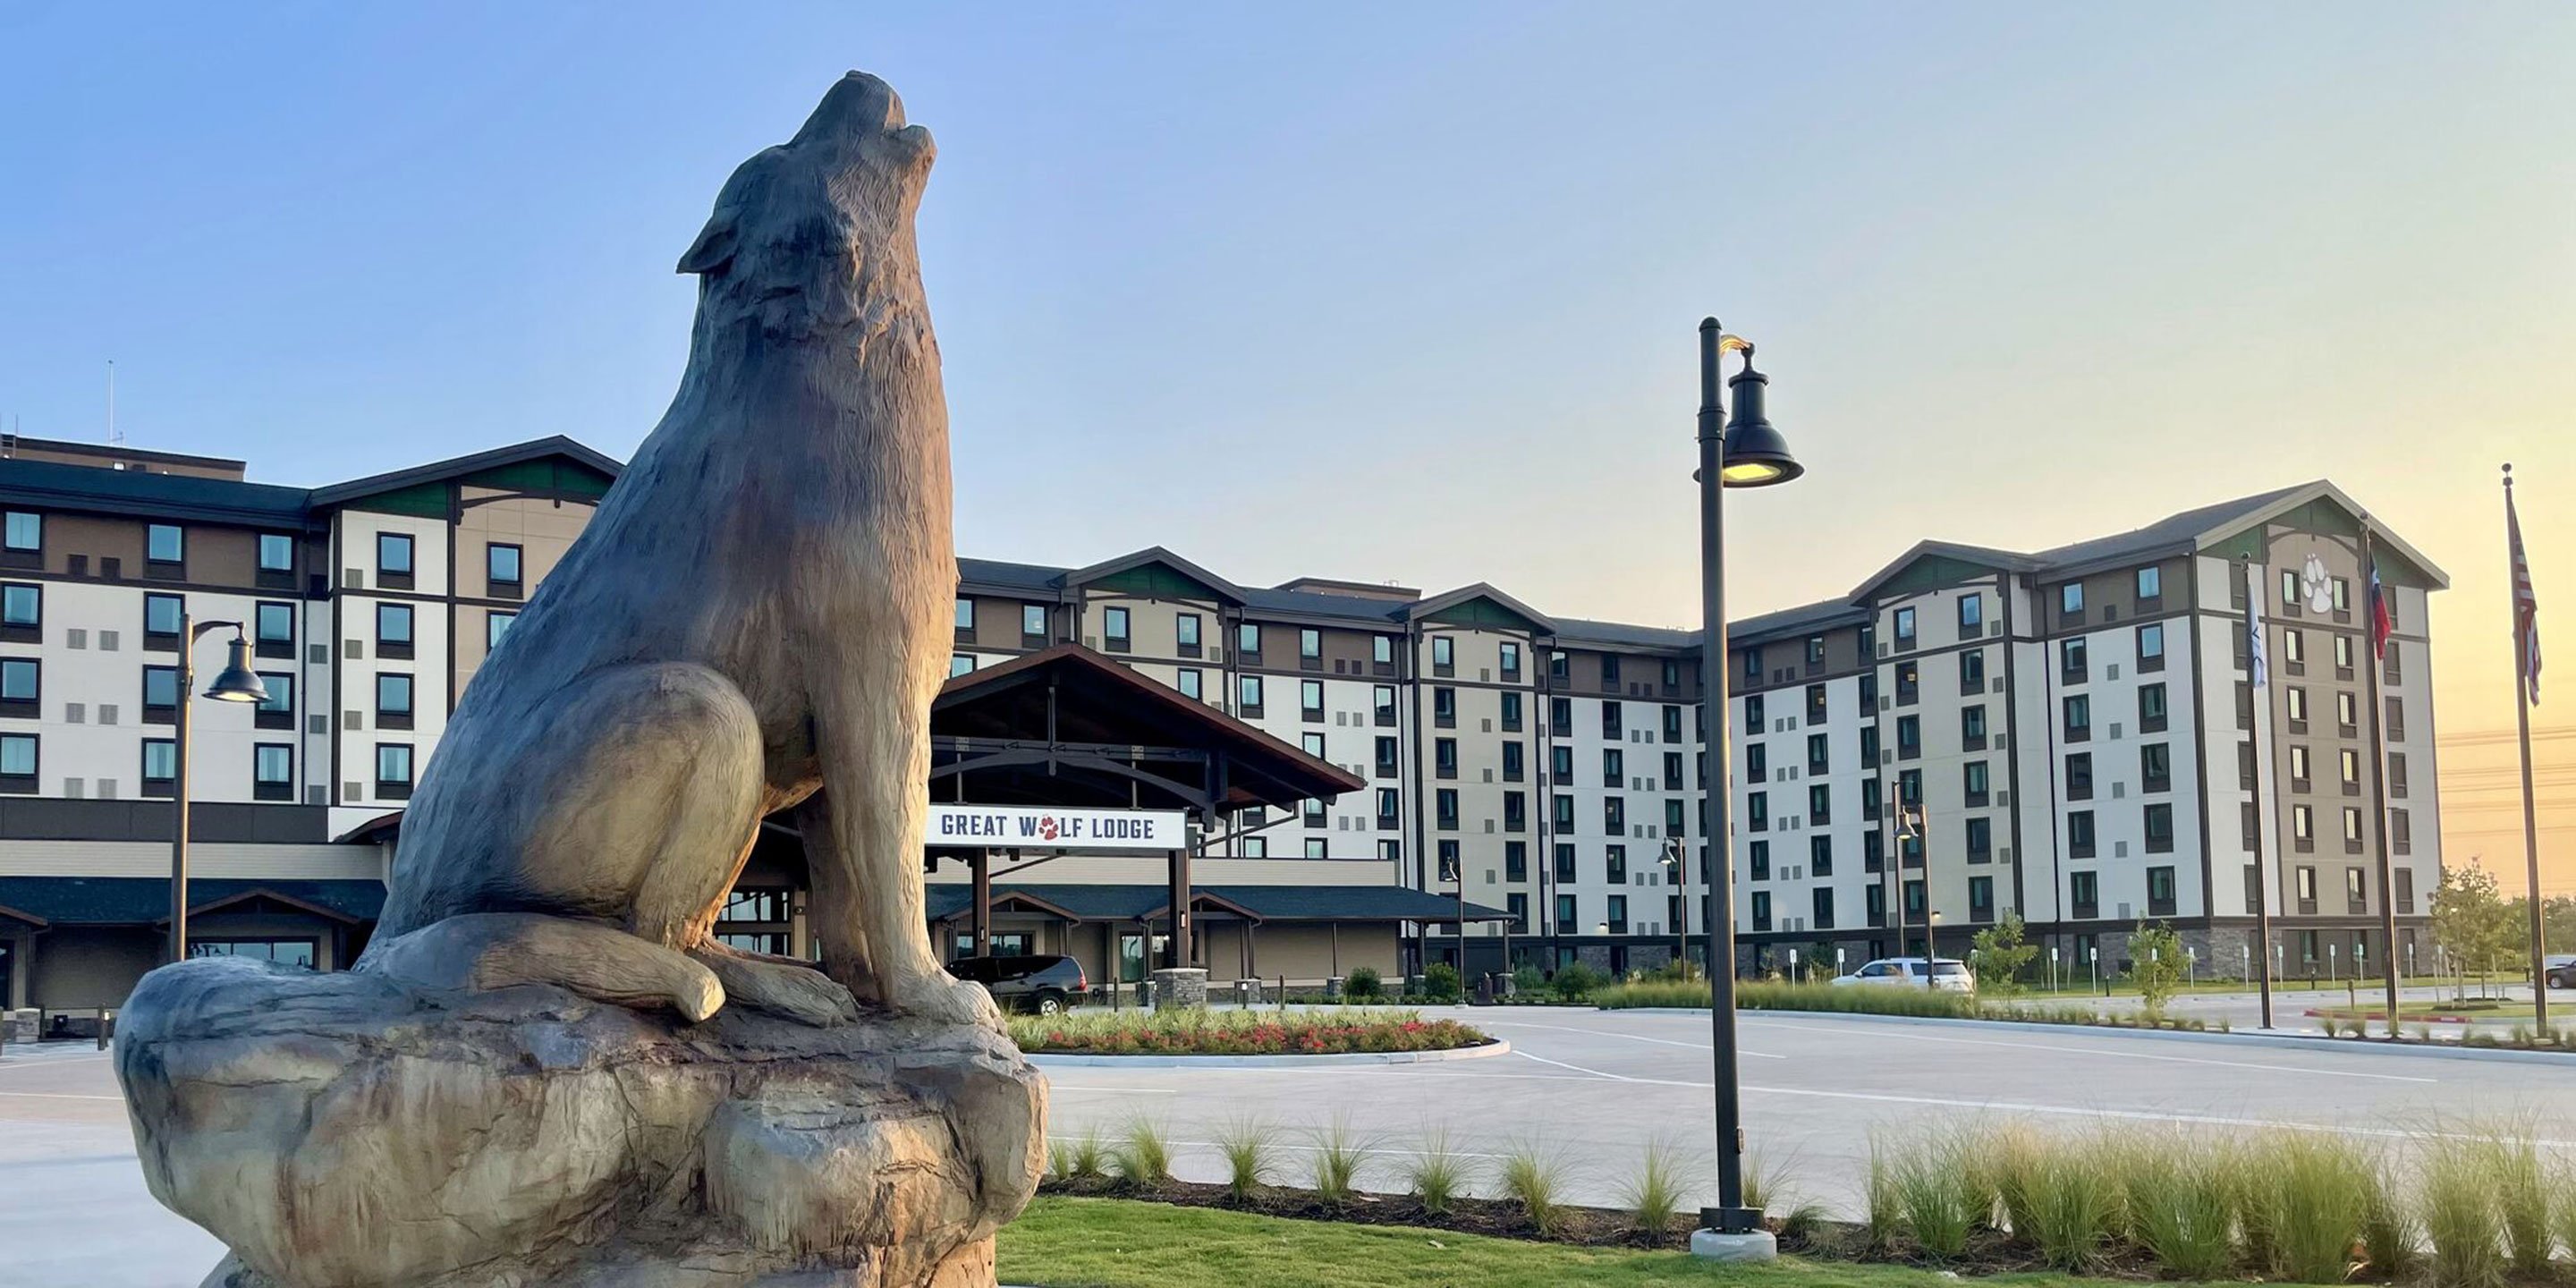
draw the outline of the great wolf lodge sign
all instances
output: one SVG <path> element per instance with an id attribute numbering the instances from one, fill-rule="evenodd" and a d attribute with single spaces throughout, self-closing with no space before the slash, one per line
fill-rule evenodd
<path id="1" fill-rule="evenodd" d="M 1186 814 L 1181 811 L 1134 811 L 936 804 L 931 804 L 924 841 L 933 846 L 1000 848 L 1024 847 L 1080 851 L 1139 850 L 1165 851 L 1186 848 Z"/>

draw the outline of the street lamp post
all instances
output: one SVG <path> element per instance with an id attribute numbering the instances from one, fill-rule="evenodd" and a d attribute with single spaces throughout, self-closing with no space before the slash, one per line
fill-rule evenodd
<path id="1" fill-rule="evenodd" d="M 1791 481 L 1804 472 L 1764 415 L 1765 378 L 1752 368 L 1753 345 L 1726 334 L 1713 316 L 1699 326 L 1701 394 L 1697 428 L 1703 639 L 1701 653 L 1705 738 L 1710 771 L 1704 786 L 1708 822 L 1704 832 L 1723 864 L 1710 872 L 1706 905 L 1712 1024 L 1719 1204 L 1701 1211 L 1701 1226 L 1692 1239 L 1694 1253 L 1719 1260 L 1767 1260 L 1776 1255 L 1776 1244 L 1763 1225 L 1761 1210 L 1745 1204 L 1742 1180 L 1744 1137 L 1741 1122 L 1734 979 L 1735 951 L 1732 892 L 1731 747 L 1723 549 L 1723 491 L 1730 487 L 1759 487 Z M 1727 384 L 1734 391 L 1732 424 L 1727 422 L 1720 391 L 1721 357 L 1731 349 L 1745 353 L 1745 368 Z"/>
<path id="2" fill-rule="evenodd" d="M 1682 894 L 1678 905 L 1682 910 L 1675 923 L 1675 966 L 1687 977 L 1687 862 L 1686 845 L 1680 837 L 1668 839 L 1660 861 L 1671 871 L 1670 882 Z"/>
<path id="3" fill-rule="evenodd" d="M 227 664 L 203 694 L 206 698 L 232 702 L 261 702 L 267 697 L 264 685 L 248 665 L 249 648 L 240 621 L 194 622 L 183 608 L 178 631 L 182 644 L 176 681 L 174 771 L 174 828 L 170 890 L 171 906 L 170 961 L 184 961 L 188 958 L 187 900 L 190 789 L 191 691 L 194 673 L 193 652 L 196 642 L 209 632 L 229 628 L 235 633 L 228 646 Z"/>

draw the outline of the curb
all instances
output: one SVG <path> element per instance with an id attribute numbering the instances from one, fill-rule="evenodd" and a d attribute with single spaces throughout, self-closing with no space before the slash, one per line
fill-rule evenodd
<path id="1" fill-rule="evenodd" d="M 1344 1053 L 1312 1055 L 1108 1055 L 1065 1053 L 1032 1053 L 1023 1057 L 1032 1065 L 1041 1068 L 1198 1068 L 1229 1069 L 1299 1068 L 1368 1065 L 1397 1065 L 1446 1062 L 1504 1055 L 1512 1051 L 1508 1041 L 1496 1040 L 1481 1045 L 1433 1051 Z"/>
<path id="2" fill-rule="evenodd" d="M 2097 1025 L 1774 1010 L 1739 1010 L 1739 1018 L 1802 1020 L 1989 1029 L 2042 1034 L 2086 1034 L 2146 1040 L 2173 1040 L 2266 1047 L 2314 1052 L 2321 1050 L 2372 1055 L 2545 1064 L 2561 1068 L 2576 1067 L 2576 1056 L 2556 1052 L 2468 1047 L 2438 1043 L 2400 1043 L 2254 1031 L 2226 1033 L 2144 1029 Z M 1602 1014 L 1623 1013 L 1707 1016 L 1707 1008 L 1619 1008 Z"/>

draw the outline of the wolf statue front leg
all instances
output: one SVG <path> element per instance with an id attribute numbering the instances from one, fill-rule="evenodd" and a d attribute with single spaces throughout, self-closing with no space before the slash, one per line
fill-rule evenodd
<path id="1" fill-rule="evenodd" d="M 826 971 L 857 994 L 902 1012 L 1001 1031 L 999 1011 L 983 986 L 948 975 L 929 940 L 924 893 L 922 838 L 930 760 L 926 708 L 931 685 L 917 685 L 904 649 L 880 649 L 861 654 L 836 675 L 831 694 L 817 703 L 817 742 L 823 781 L 820 799 L 802 808 L 811 890 L 808 918 L 822 948 Z"/>

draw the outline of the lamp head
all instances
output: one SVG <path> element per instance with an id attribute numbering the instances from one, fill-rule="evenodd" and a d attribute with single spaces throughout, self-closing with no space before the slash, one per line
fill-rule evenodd
<path id="1" fill-rule="evenodd" d="M 1791 454 L 1782 435 L 1767 420 L 1764 407 L 1767 378 L 1751 366 L 1751 345 L 1746 345 L 1746 368 L 1729 381 L 1733 410 L 1724 433 L 1720 485 L 1732 488 L 1760 487 L 1788 482 L 1802 475 L 1804 469 Z"/>
<path id="2" fill-rule="evenodd" d="M 214 679 L 202 695 L 207 698 L 231 702 L 255 703 L 265 701 L 268 695 L 262 680 L 249 668 L 249 643 L 237 629 L 234 637 L 227 645 L 228 653 L 226 666 Z"/>

